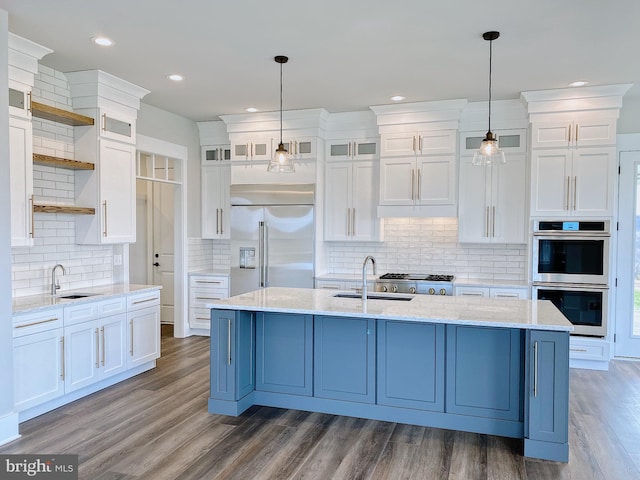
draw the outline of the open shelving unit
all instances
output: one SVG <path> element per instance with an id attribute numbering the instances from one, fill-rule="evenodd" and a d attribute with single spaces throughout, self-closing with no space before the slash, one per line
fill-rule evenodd
<path id="1" fill-rule="evenodd" d="M 93 118 L 75 113 L 70 111 L 47 105 L 38 102 L 32 101 L 31 106 L 31 112 L 34 117 L 45 119 L 71 126 L 92 126 L 95 122 Z"/>
<path id="2" fill-rule="evenodd" d="M 74 160 L 42 154 L 33 154 L 33 164 L 76 170 L 94 170 L 96 166 L 92 163 Z"/>
<path id="3" fill-rule="evenodd" d="M 76 214 L 95 215 L 95 208 L 89 207 L 81 207 L 70 205 L 54 205 L 34 204 L 33 209 L 34 213 L 57 213 Z"/>

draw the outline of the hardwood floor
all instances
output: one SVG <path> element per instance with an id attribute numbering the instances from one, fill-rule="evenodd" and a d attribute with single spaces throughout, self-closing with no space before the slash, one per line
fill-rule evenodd
<path id="1" fill-rule="evenodd" d="M 0 453 L 73 453 L 79 455 L 81 479 L 93 480 L 194 479 L 387 479 L 391 480 L 414 479 L 505 479 L 594 479 L 623 480 L 640 479 L 640 363 L 613 361 L 609 372 L 572 370 L 570 394 L 570 460 L 568 464 L 526 459 L 522 456 L 522 441 L 505 438 L 322 414 L 254 406 L 239 418 L 207 414 L 209 367 L 208 338 L 173 339 L 169 327 L 163 327 L 162 356 L 155 369 L 22 424 L 20 439 L 0 449 Z"/>

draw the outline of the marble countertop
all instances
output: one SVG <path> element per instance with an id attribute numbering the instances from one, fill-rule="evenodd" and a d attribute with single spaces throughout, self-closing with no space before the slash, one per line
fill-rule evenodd
<path id="1" fill-rule="evenodd" d="M 565 331 L 573 331 L 573 326 L 566 318 L 550 301 L 501 299 L 447 296 L 413 295 L 399 295 L 406 297 L 414 297 L 410 301 L 372 300 L 363 301 L 358 298 L 334 298 L 337 292 L 319 289 L 277 288 L 273 287 L 251 292 L 207 304 L 208 308 L 304 314 L 370 318 L 435 323 L 460 324 L 482 326 Z"/>
<path id="2" fill-rule="evenodd" d="M 110 285 L 100 286 L 71 290 L 59 291 L 57 296 L 46 294 L 17 297 L 13 298 L 13 314 L 19 314 L 29 313 L 54 307 L 61 307 L 84 303 L 99 301 L 112 297 L 157 290 L 162 288 L 161 286 L 133 284 L 112 284 Z M 73 293 L 86 293 L 91 294 L 91 296 L 75 299 L 70 299 L 60 298 L 61 295 L 75 294 Z"/>

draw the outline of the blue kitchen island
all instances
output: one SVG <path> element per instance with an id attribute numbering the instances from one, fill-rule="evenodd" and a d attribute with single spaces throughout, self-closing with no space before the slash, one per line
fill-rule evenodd
<path id="1" fill-rule="evenodd" d="M 211 379 L 208 409 L 210 413 L 238 416 L 252 405 L 271 406 L 480 433 L 524 439 L 524 456 L 568 462 L 569 332 L 574 328 L 551 302 L 458 297 L 386 295 L 393 299 L 367 300 L 335 297 L 336 292 L 317 289 L 267 288 L 208 304 L 211 311 Z"/>

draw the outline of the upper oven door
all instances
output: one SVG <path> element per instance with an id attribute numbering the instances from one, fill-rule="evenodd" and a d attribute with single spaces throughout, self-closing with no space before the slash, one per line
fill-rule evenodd
<path id="1" fill-rule="evenodd" d="M 532 261 L 534 282 L 557 283 L 590 284 L 607 285 L 609 272 L 608 263 L 609 242 L 610 236 L 569 235 L 533 235 L 533 256 Z"/>

